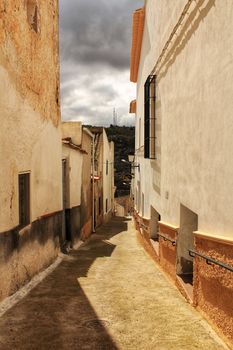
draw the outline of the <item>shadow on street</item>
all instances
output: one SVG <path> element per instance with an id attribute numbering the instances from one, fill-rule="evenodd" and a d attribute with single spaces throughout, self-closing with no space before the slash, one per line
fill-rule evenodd
<path id="1" fill-rule="evenodd" d="M 101 236 L 98 229 L 96 234 L 92 235 L 90 241 L 82 246 L 79 250 L 71 252 L 57 268 L 22 300 L 5 314 L 0 320 L 0 349 L 4 350 L 39 349 L 89 349 L 93 350 L 98 349 L 117 349 L 117 347 L 106 330 L 105 325 L 106 320 L 99 320 L 93 308 L 78 281 L 78 278 L 87 276 L 89 270 L 97 258 L 106 257 L 110 257 L 116 246 L 107 241 L 104 241 L 128 229 L 126 219 L 120 218 L 115 218 L 113 223 L 101 226 Z"/>

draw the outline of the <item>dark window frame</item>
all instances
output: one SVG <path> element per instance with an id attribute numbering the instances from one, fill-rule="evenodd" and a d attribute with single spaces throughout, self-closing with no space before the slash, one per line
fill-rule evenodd
<path id="1" fill-rule="evenodd" d="M 144 158 L 151 159 L 156 159 L 156 130 L 155 126 L 156 122 L 156 75 L 149 75 L 144 85 Z"/>
<path id="2" fill-rule="evenodd" d="M 108 175 L 108 160 L 106 160 L 106 175 Z"/>
<path id="3" fill-rule="evenodd" d="M 19 213 L 19 226 L 22 227 L 26 226 L 30 224 L 30 172 L 26 172 L 24 173 L 20 173 L 18 176 L 18 193 Z"/>

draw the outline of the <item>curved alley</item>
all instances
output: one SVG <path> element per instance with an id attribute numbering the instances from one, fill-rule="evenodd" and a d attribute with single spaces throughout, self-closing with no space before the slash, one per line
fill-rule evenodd
<path id="1" fill-rule="evenodd" d="M 189 305 L 139 243 L 132 221 L 128 219 L 114 218 L 111 222 L 103 226 L 84 244 L 77 250 L 65 256 L 57 268 L 40 283 L 25 297 L 3 315 L 0 319 L 0 350 L 64 349 L 139 350 L 206 349 L 217 350 L 228 349 L 197 311 Z"/>

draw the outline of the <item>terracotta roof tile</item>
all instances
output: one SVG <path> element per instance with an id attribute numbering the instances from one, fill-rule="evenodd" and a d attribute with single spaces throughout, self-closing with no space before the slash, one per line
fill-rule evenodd
<path id="1" fill-rule="evenodd" d="M 129 113 L 136 113 L 136 100 L 133 100 L 130 102 L 130 106 Z"/>
<path id="2" fill-rule="evenodd" d="M 144 27 L 145 14 L 145 10 L 146 9 L 142 8 L 137 10 L 133 13 L 133 20 L 132 41 L 131 55 L 130 66 L 130 81 L 135 82 L 137 82 L 138 72 L 138 70 L 140 59 L 141 50 L 143 33 Z"/>

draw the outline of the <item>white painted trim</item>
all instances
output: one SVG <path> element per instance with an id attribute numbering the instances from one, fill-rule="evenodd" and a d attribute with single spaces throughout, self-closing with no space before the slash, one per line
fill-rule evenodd
<path id="1" fill-rule="evenodd" d="M 226 237 L 218 235 L 215 235 L 198 231 L 193 231 L 194 235 L 204 239 L 212 240 L 213 241 L 217 241 L 222 243 L 229 244 L 233 245 L 233 238 Z"/>

